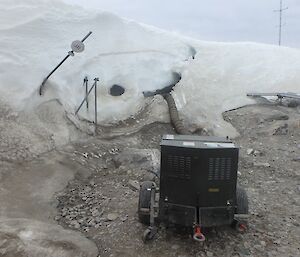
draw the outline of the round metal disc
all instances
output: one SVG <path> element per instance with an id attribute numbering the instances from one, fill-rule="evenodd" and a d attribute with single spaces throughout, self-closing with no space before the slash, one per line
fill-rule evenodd
<path id="1" fill-rule="evenodd" d="M 71 48 L 73 52 L 79 53 L 84 51 L 85 47 L 83 43 L 79 40 L 75 40 L 77 41 L 73 41 L 71 45 Z"/>

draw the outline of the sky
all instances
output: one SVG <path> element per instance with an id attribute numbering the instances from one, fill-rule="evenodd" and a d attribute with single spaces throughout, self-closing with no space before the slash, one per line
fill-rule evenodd
<path id="1" fill-rule="evenodd" d="M 104 10 L 114 13 L 122 17 L 128 18 L 187 36 L 196 38 L 201 40 L 234 42 L 239 41 L 251 41 L 272 44 L 278 44 L 279 17 L 279 13 L 273 11 L 280 8 L 280 0 L 64 0 L 65 2 L 80 5 L 89 8 Z M 300 0 L 283 0 L 283 7 L 289 7 L 283 12 L 282 45 L 286 46 L 300 48 Z"/>

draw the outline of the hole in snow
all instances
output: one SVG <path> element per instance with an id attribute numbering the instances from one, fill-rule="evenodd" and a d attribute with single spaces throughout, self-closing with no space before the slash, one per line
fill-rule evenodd
<path id="1" fill-rule="evenodd" d="M 110 88 L 110 94 L 113 96 L 122 96 L 120 95 L 124 94 L 125 90 L 125 88 L 119 85 L 116 84 L 114 85 Z"/>

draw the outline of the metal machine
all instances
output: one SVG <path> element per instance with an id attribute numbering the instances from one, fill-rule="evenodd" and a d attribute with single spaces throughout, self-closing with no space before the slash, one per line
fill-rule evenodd
<path id="1" fill-rule="evenodd" d="M 145 224 L 149 225 L 143 236 L 144 241 L 152 239 L 155 235 L 157 231 L 157 224 L 160 222 L 192 228 L 194 241 L 204 241 L 205 237 L 202 232 L 202 228 L 214 227 L 224 225 L 234 225 L 238 230 L 242 231 L 246 230 L 248 209 L 248 199 L 245 191 L 237 185 L 238 156 L 239 150 L 232 141 L 226 138 L 176 135 L 164 135 L 161 144 L 161 166 L 159 180 L 159 189 L 153 181 L 146 181 L 141 184 L 138 211 L 140 221 Z"/>

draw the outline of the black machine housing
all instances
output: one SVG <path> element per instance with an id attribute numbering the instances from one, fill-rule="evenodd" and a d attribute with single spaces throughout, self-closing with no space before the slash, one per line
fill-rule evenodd
<path id="1" fill-rule="evenodd" d="M 233 142 L 226 138 L 180 135 L 166 135 L 162 137 L 161 146 L 161 163 L 159 193 L 159 207 L 158 218 L 165 223 L 170 223 L 188 227 L 198 224 L 202 227 L 210 227 L 231 224 L 233 221 L 237 206 L 236 192 L 239 149 L 235 146 Z"/>

